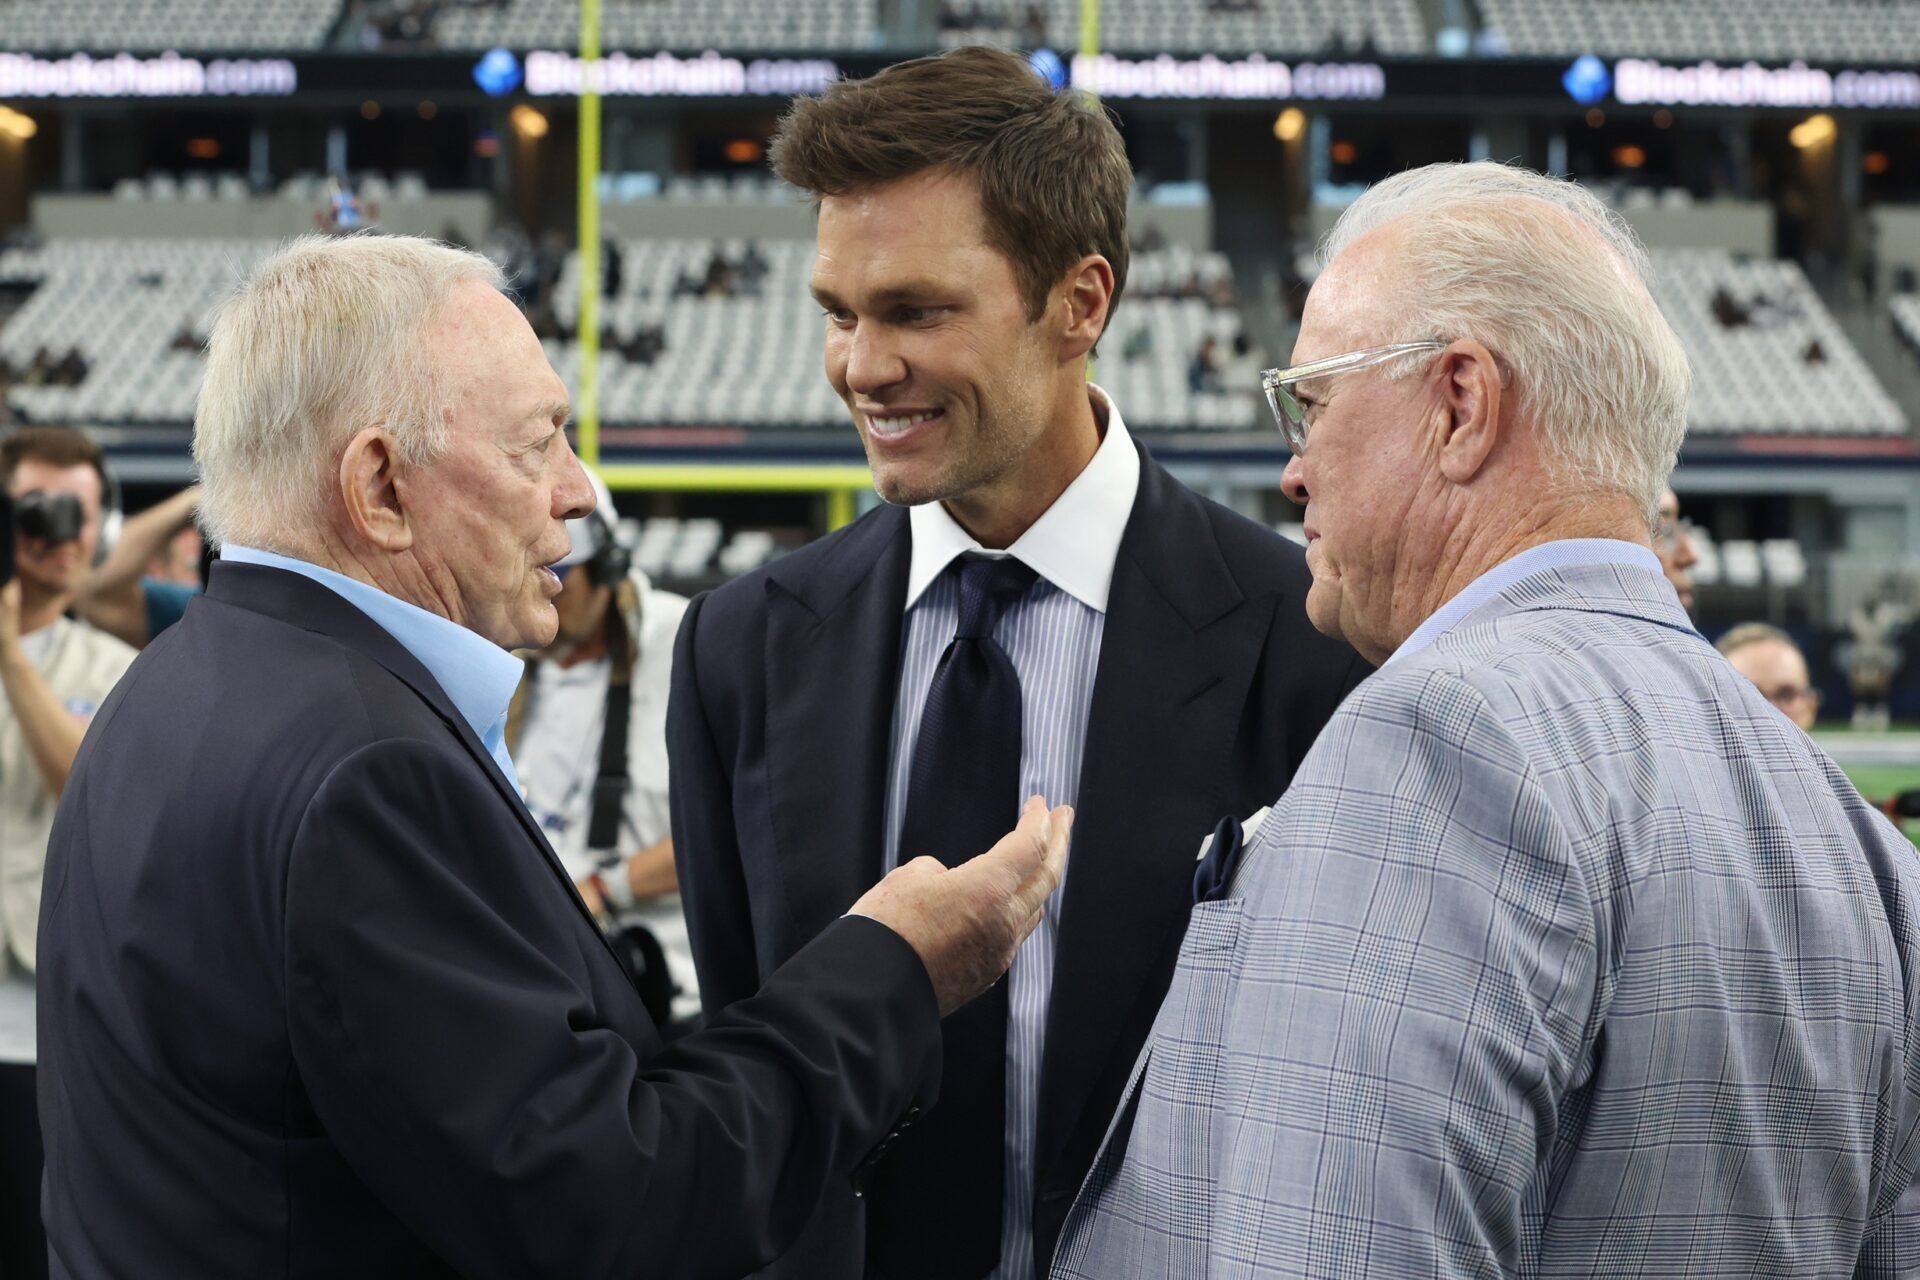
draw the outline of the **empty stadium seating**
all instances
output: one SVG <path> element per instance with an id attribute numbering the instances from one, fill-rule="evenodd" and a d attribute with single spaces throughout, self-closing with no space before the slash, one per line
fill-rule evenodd
<path id="1" fill-rule="evenodd" d="M 838 428 L 846 414 L 822 374 L 824 322 L 806 290 L 813 249 L 804 241 L 768 241 L 758 247 L 768 266 L 755 291 L 730 297 L 676 295 L 677 283 L 702 279 L 713 251 L 737 260 L 746 245 L 698 240 L 626 240 L 620 291 L 603 301 L 602 324 L 616 342 L 657 325 L 665 345 L 650 363 L 602 351 L 602 419 L 611 425 L 706 425 Z M 93 372 L 77 387 L 14 387 L 9 402 L 33 419 L 99 423 L 180 423 L 190 420 L 201 357 L 171 346 L 184 321 L 203 336 L 210 311 L 243 271 L 275 248 L 272 239 L 59 241 L 0 254 L 0 283 L 40 285 L 0 332 L 0 352 L 21 365 L 43 344 L 58 352 L 75 346 L 92 362 Z M 1696 368 L 1690 425 L 1697 435 L 1869 436 L 1904 433 L 1908 423 L 1795 266 L 1708 250 L 1655 251 L 1657 296 Z M 1225 258 L 1176 247 L 1135 257 L 1129 288 L 1103 341 L 1096 375 L 1135 426 L 1151 430 L 1264 430 L 1267 424 L 1249 378 L 1228 378 L 1219 393 L 1190 391 L 1187 368 L 1203 338 L 1213 336 L 1223 363 L 1243 322 L 1237 310 L 1192 297 L 1157 296 L 1195 278 L 1208 289 L 1230 273 Z M 565 267 L 556 296 L 556 314 L 568 330 L 577 322 L 578 255 Z M 1729 328 L 1715 318 L 1711 299 L 1718 289 L 1752 307 L 1753 322 Z M 565 378 L 578 381 L 579 343 L 549 339 L 546 349 Z M 1920 305 L 1897 299 L 1897 313 L 1920 326 Z M 1805 358 L 1816 342 L 1822 359 Z M 1283 351 L 1276 335 L 1269 357 Z"/>
<path id="2" fill-rule="evenodd" d="M 39 285 L 0 332 L 0 352 L 19 365 L 43 344 L 57 351 L 78 347 L 92 365 L 88 377 L 77 387 L 12 387 L 8 403 L 31 420 L 82 423 L 182 423 L 190 420 L 203 360 L 196 350 L 172 350 L 170 344 L 185 322 L 204 338 L 210 312 L 244 273 L 274 249 L 276 240 L 201 240 L 54 241 L 39 249 L 12 249 L 0 254 L 0 283 Z"/>
<path id="3" fill-rule="evenodd" d="M 870 48 L 875 43 L 877 8 L 874 0 L 784 0 L 772 6 L 757 0 L 609 0 L 601 6 L 603 43 L 609 49 L 820 51 Z M 449 8 L 441 14 L 434 28 L 435 41 L 443 48 L 568 48 L 577 42 L 580 22 L 578 0 L 510 0 L 499 6 Z"/>
<path id="4" fill-rule="evenodd" d="M 1902 338 L 1916 353 L 1920 353 L 1920 294 L 1902 294 L 1891 298 L 1890 309 L 1895 328 Z"/>
<path id="5" fill-rule="evenodd" d="M 1499 30 L 1514 55 L 1567 56 L 1589 53 L 1604 57 L 1628 55 L 1681 58 L 1894 62 L 1920 57 L 1920 0 L 1672 0 L 1663 4 L 1644 0 L 1480 0 L 1484 26 Z"/>
<path id="6" fill-rule="evenodd" d="M 294 50 L 319 48 L 341 12 L 341 0 L 15 0 L 0 0 L 0 48 L 49 52 Z"/>
<path id="7" fill-rule="evenodd" d="M 1429 51 L 1429 41 L 1415 0 L 1258 0 L 1249 8 L 1234 8 L 1207 0 L 1105 0 L 1101 7 L 1102 47 L 1115 52 L 1318 54 L 1338 49 L 1357 56 L 1365 51 L 1391 56 L 1419 56 Z M 956 7 L 1001 16 L 1004 23 L 942 33 L 943 45 L 983 41 L 1017 45 L 1031 42 L 1024 22 L 1029 6 L 1024 0 L 987 0 L 976 6 L 961 0 Z M 1049 45 L 1060 50 L 1079 46 L 1080 0 L 1041 0 Z"/>
<path id="8" fill-rule="evenodd" d="M 1699 434 L 1866 435 L 1898 434 L 1908 429 L 1904 414 L 1882 388 L 1796 264 L 1778 261 L 1748 261 L 1721 250 L 1653 250 L 1656 298 L 1687 349 L 1695 370 L 1689 427 Z M 1750 324 L 1728 328 L 1713 315 L 1712 297 L 1721 288 L 1744 305 L 1763 298 Z M 1817 342 L 1824 358 L 1815 363 L 1805 358 L 1810 345 Z"/>

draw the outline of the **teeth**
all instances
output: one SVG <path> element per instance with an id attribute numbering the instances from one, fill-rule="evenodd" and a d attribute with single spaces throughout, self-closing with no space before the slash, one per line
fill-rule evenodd
<path id="1" fill-rule="evenodd" d="M 913 426 L 933 419 L 938 416 L 938 410 L 909 415 L 881 417 L 869 414 L 868 418 L 870 429 L 882 435 L 898 434 Z"/>

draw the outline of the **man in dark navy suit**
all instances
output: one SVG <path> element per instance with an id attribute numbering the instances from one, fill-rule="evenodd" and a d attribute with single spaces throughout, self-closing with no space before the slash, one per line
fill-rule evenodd
<path id="1" fill-rule="evenodd" d="M 591 489 L 566 440 L 567 393 L 486 259 L 425 241 L 369 237 L 303 241 L 259 268 L 215 328 L 195 427 L 206 518 L 225 549 L 206 595 L 138 661 L 100 712 L 67 785 L 51 843 L 41 927 L 41 1104 L 47 1156 L 44 1209 L 56 1277 L 735 1277 L 781 1252 L 818 1206 L 932 1103 L 939 1086 L 939 1019 L 996 979 L 1057 881 L 1071 812 L 1037 805 L 992 852 L 952 871 L 922 860 L 883 881 L 762 986 L 669 1050 L 522 802 L 501 735 L 521 663 L 506 651 L 552 639 L 566 520 L 592 507 Z"/>
<path id="2" fill-rule="evenodd" d="M 1088 360 L 1126 280 L 1129 170 L 1119 133 L 1098 109 L 1049 87 L 1012 54 L 977 47 L 907 63 L 797 102 L 773 147 L 776 171 L 820 200 L 813 292 L 824 313 L 826 372 L 862 439 L 885 508 L 693 604 L 680 630 L 669 719 L 676 855 L 703 997 L 714 1010 L 751 992 L 832 925 L 850 894 L 908 856 L 967 852 L 940 842 L 961 830 L 1005 829 L 1029 789 L 1077 807 L 1076 855 L 1064 887 L 1002 984 L 945 1026 L 942 1103 L 877 1164 L 862 1198 L 832 1187 L 800 1242 L 767 1273 L 788 1280 L 1021 1280 L 1044 1273 L 1067 1206 L 1087 1169 L 1170 977 L 1189 911 L 1198 847 L 1223 816 L 1246 817 L 1281 793 L 1342 695 L 1369 670 L 1350 649 L 1315 632 L 1303 611 L 1310 580 L 1298 547 L 1182 487 L 1132 440 L 1115 399 L 1087 382 Z M 983 759 L 995 722 L 1008 724 L 999 763 Z"/>

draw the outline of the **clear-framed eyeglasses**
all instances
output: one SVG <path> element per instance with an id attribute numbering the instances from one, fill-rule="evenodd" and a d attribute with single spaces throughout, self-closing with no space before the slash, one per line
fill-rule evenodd
<path id="1" fill-rule="evenodd" d="M 1297 455 L 1304 453 L 1308 435 L 1307 407 L 1294 395 L 1294 387 L 1301 382 L 1365 369 L 1408 355 L 1446 350 L 1447 343 L 1430 340 L 1385 345 L 1341 354 L 1284 369 L 1267 370 L 1262 375 L 1262 387 L 1277 423 L 1291 451 Z"/>
<path id="2" fill-rule="evenodd" d="M 1677 546 L 1682 537 L 1695 541 L 1698 526 L 1689 518 L 1676 516 L 1663 517 L 1657 521 L 1652 530 L 1652 541 L 1656 550 L 1665 553 L 1671 553 Z"/>

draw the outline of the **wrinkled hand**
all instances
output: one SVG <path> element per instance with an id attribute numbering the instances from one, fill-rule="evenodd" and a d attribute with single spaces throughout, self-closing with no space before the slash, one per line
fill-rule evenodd
<path id="1" fill-rule="evenodd" d="M 1030 798 L 1017 827 L 990 850 L 952 869 L 931 857 L 920 857 L 896 869 L 854 904 L 850 913 L 870 917 L 894 930 L 915 949 L 931 977 L 942 1018 L 987 989 L 1007 970 L 1020 945 L 1040 922 L 1047 900 L 1062 879 L 1074 810 L 1065 805 L 1049 811 L 1042 796 Z"/>

